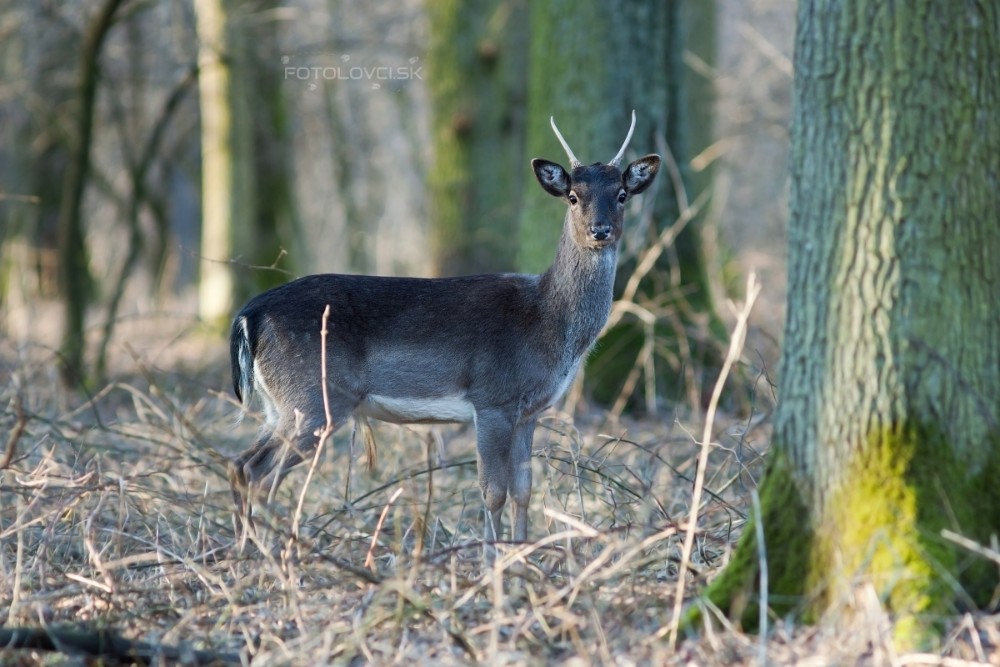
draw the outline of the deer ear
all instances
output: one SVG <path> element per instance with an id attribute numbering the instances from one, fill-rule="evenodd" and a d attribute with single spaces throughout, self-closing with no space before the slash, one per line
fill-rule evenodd
<path id="1" fill-rule="evenodd" d="M 560 164 L 537 158 L 531 162 L 536 178 L 544 190 L 550 194 L 557 197 L 563 197 L 569 194 L 570 188 L 570 176 Z"/>
<path id="2" fill-rule="evenodd" d="M 629 194 L 637 194 L 643 192 L 653 181 L 660 166 L 661 159 L 658 155 L 650 154 L 636 160 L 628 165 L 622 174 L 623 185 Z"/>

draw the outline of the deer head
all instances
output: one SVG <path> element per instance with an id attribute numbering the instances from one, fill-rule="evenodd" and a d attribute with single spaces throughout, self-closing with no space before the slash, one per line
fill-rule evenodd
<path id="1" fill-rule="evenodd" d="M 568 221 L 573 241 L 581 248 L 600 249 L 616 245 L 621 236 L 625 205 L 630 197 L 646 190 L 653 181 L 660 165 L 660 156 L 653 154 L 647 155 L 631 163 L 621 172 L 619 166 L 635 128 L 635 114 L 633 110 L 630 130 L 617 155 L 608 164 L 598 163 L 584 165 L 577 159 L 551 117 L 549 122 L 569 158 L 571 171 L 567 172 L 560 164 L 539 158 L 532 160 L 532 167 L 539 183 L 545 191 L 566 201 L 569 207 Z"/>

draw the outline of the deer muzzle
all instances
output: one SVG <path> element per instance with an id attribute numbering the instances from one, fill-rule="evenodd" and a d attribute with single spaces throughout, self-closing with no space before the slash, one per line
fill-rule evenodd
<path id="1" fill-rule="evenodd" d="M 612 229 L 612 225 L 605 223 L 598 223 L 590 226 L 590 233 L 593 239 L 597 241 L 605 241 L 610 237 Z"/>

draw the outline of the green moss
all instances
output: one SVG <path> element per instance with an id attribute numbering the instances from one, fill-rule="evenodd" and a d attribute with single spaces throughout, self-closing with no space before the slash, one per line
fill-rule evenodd
<path id="1" fill-rule="evenodd" d="M 845 461 L 842 479 L 849 480 L 827 496 L 822 510 L 811 523 L 804 518 L 810 516 L 779 442 L 776 446 L 760 494 L 769 569 L 769 606 L 779 615 L 796 610 L 806 622 L 814 621 L 829 608 L 851 599 L 858 584 L 871 584 L 894 621 L 894 638 L 899 649 L 920 648 L 934 643 L 940 633 L 939 620 L 962 603 L 984 606 L 995 596 L 999 582 L 995 566 L 975 557 L 940 536 L 944 528 L 983 542 L 1000 531 L 1000 438 L 992 437 L 981 445 L 987 449 L 986 463 L 972 474 L 966 461 L 956 454 L 941 430 L 922 425 L 892 426 L 874 432 L 852 461 Z M 745 529 L 729 567 L 705 590 L 707 598 L 749 630 L 758 624 L 759 565 L 753 521 Z M 694 611 L 687 621 L 692 626 L 699 616 Z"/>
<path id="2" fill-rule="evenodd" d="M 937 456 L 924 458 L 919 451 L 932 443 L 919 429 L 892 426 L 871 434 L 868 442 L 848 464 L 843 477 L 847 482 L 834 491 L 826 502 L 815 544 L 815 561 L 807 576 L 809 589 L 825 591 L 818 601 L 822 609 L 851 594 L 856 584 L 866 581 L 872 585 L 887 609 L 901 620 L 896 626 L 897 639 L 908 646 L 923 644 L 930 627 L 916 620 L 945 612 L 949 598 L 941 576 L 951 560 L 947 547 L 935 536 L 945 524 L 941 501 L 930 503 L 932 462 L 939 459 L 947 448 L 941 447 Z M 939 471 L 946 475 L 950 466 L 940 466 Z"/>
<path id="3" fill-rule="evenodd" d="M 888 426 L 871 434 L 868 443 L 848 465 L 845 484 L 828 499 L 815 546 L 815 559 L 809 574 L 809 588 L 816 590 L 825 583 L 828 597 L 820 602 L 820 609 L 849 592 L 858 580 L 870 582 L 895 621 L 895 639 L 900 647 L 921 648 L 934 641 L 940 629 L 937 624 L 942 615 L 954 612 L 957 601 L 966 600 L 983 605 L 996 586 L 997 575 L 982 563 L 973 564 L 957 546 L 941 537 L 943 528 L 983 540 L 996 526 L 998 500 L 996 488 L 998 449 L 995 443 L 982 443 L 991 452 L 986 468 L 971 475 L 967 464 L 959 458 L 942 430 L 921 424 Z"/>
<path id="4" fill-rule="evenodd" d="M 808 521 L 809 512 L 794 481 L 786 458 L 779 449 L 771 456 L 760 492 L 760 501 L 769 574 L 768 597 L 769 608 L 780 614 L 803 608 L 800 603 L 806 593 L 804 573 L 808 571 L 813 540 Z M 729 566 L 704 592 L 708 599 L 732 618 L 740 621 L 745 628 L 754 629 L 759 623 L 758 609 L 760 568 L 754 516 L 745 528 Z M 689 620 L 689 624 L 697 619 L 693 616 Z"/>

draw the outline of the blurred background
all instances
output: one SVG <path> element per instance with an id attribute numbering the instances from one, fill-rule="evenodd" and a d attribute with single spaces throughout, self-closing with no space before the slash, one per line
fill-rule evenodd
<path id="1" fill-rule="evenodd" d="M 626 160 L 654 151 L 668 157 L 655 188 L 633 201 L 622 251 L 618 296 L 634 306 L 617 311 L 587 370 L 588 396 L 614 409 L 653 413 L 674 402 L 702 403 L 707 375 L 725 342 L 729 297 L 741 298 L 746 272 L 757 270 L 764 288 L 747 353 L 764 370 L 775 363 L 783 316 L 787 159 L 794 7 L 792 0 L 637 1 L 389 0 L 375 3 L 341 0 L 5 0 L 0 15 L 0 331 L 7 356 L 56 352 L 52 375 L 71 387 L 92 385 L 131 367 L 137 353 L 159 366 L 218 367 L 218 384 L 226 385 L 224 329 L 247 296 L 298 276 L 321 271 L 426 276 L 502 271 L 543 271 L 553 256 L 565 207 L 538 188 L 529 165 L 531 157 L 567 161 L 548 123 L 551 115 L 583 162 L 608 161 L 622 143 L 634 108 L 638 124 Z"/>

